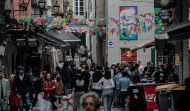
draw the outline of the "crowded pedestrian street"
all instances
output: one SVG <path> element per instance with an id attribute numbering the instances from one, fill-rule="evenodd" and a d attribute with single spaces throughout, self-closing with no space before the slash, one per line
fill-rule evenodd
<path id="1" fill-rule="evenodd" d="M 190 0 L 0 0 L 0 110 L 3 111 L 189 111 L 190 109 L 190 14 Z"/>

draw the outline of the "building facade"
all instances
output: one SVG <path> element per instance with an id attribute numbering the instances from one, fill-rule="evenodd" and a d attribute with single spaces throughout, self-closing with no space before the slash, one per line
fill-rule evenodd
<path id="1" fill-rule="evenodd" d="M 127 35 L 121 36 L 123 35 L 117 35 L 117 33 L 113 33 L 113 35 L 111 34 L 109 38 L 108 36 L 108 45 L 110 45 L 110 48 L 109 46 L 107 47 L 108 53 L 108 66 L 110 66 L 114 63 L 129 62 L 133 64 L 137 63 L 137 61 L 141 61 L 143 66 L 146 66 L 146 63 L 155 59 L 155 56 L 152 56 L 154 52 L 155 53 L 154 47 L 153 49 L 149 48 L 145 50 L 141 49 L 134 51 L 130 50 L 135 47 L 138 47 L 139 44 L 147 43 L 153 40 L 154 40 L 154 30 L 150 30 L 150 31 L 138 33 L 134 33 L 131 35 Z M 128 16 L 133 16 L 148 13 L 154 13 L 154 1 L 146 0 L 136 1 L 116 0 L 108 0 L 108 18 L 111 17 L 115 18 L 120 20 L 119 23 L 121 27 L 129 23 L 128 27 L 129 26 L 130 28 L 130 21 L 125 23 L 126 24 L 122 24 L 120 17 L 121 17 L 123 13 L 125 17 L 128 13 L 130 15 Z M 111 23 L 114 25 L 111 27 L 117 28 L 118 26 L 117 24 Z"/>

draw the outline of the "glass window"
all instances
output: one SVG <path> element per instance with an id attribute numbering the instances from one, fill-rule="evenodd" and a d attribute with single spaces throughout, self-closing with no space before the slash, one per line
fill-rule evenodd
<path id="1" fill-rule="evenodd" d="M 75 3 L 74 6 L 75 4 L 74 9 L 75 12 L 74 12 L 76 16 L 84 16 L 84 0 L 75 0 Z"/>

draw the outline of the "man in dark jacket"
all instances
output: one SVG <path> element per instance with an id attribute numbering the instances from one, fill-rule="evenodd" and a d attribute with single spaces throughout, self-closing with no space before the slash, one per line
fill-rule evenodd
<path id="1" fill-rule="evenodd" d="M 73 69 L 69 68 L 69 64 L 67 63 L 65 63 L 63 70 L 62 80 L 65 80 L 62 82 L 66 83 L 64 85 L 64 94 L 67 95 L 67 89 L 70 89 L 71 87 L 71 82 L 74 75 L 72 70 Z"/>
<path id="2" fill-rule="evenodd" d="M 13 84 L 13 89 L 15 96 L 16 94 L 19 100 L 19 107 L 20 111 L 23 111 L 23 105 L 26 104 L 26 111 L 29 111 L 30 105 L 30 95 L 32 91 L 31 92 L 32 88 L 32 82 L 29 74 L 24 73 L 24 67 L 20 66 L 19 66 L 18 70 L 18 74 L 14 77 Z"/>

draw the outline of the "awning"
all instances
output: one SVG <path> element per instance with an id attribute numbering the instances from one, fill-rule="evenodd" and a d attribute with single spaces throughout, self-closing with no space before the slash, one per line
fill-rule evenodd
<path id="1" fill-rule="evenodd" d="M 69 35 L 64 31 L 66 30 L 61 29 L 61 31 L 60 29 L 61 33 L 58 33 L 54 31 L 49 31 L 46 33 L 52 36 L 54 36 L 58 39 L 65 42 L 70 42 L 68 43 L 73 42 L 80 42 L 81 40 L 75 36 L 75 35 L 71 33 Z"/>
<path id="2" fill-rule="evenodd" d="M 138 50 L 144 48 L 148 48 L 154 46 L 155 46 L 155 40 L 147 40 L 147 41 L 140 43 L 135 46 L 131 47 L 131 50 Z"/>
<path id="3" fill-rule="evenodd" d="M 190 30 L 189 32 L 190 26 L 190 22 L 184 22 L 186 23 L 182 23 L 167 29 L 162 31 L 157 34 L 155 34 L 155 38 L 158 39 L 188 39 L 190 36 Z"/>
<path id="4" fill-rule="evenodd" d="M 57 39 L 57 37 L 49 35 L 49 34 L 42 32 L 38 32 L 37 35 L 39 36 L 43 39 L 54 44 L 56 46 L 58 46 L 62 48 L 66 48 L 69 47 L 69 44 L 61 40 Z"/>

